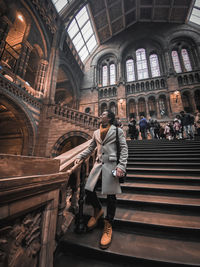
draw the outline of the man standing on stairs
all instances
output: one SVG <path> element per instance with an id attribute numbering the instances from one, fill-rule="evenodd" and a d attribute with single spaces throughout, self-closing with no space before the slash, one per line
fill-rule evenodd
<path id="1" fill-rule="evenodd" d="M 126 169 L 127 160 L 128 156 L 128 149 L 125 137 L 122 129 L 118 127 L 118 133 L 120 148 L 120 154 L 119 163 L 117 164 L 116 128 L 114 125 L 115 120 L 115 116 L 113 112 L 107 110 L 102 113 L 100 117 L 100 128 L 94 132 L 92 140 L 88 148 L 79 155 L 75 161 L 75 164 L 79 164 L 80 160 L 84 159 L 91 154 L 93 150 L 97 147 L 97 155 L 95 163 L 90 173 L 86 183 L 85 189 L 87 201 L 91 204 L 94 209 L 94 214 L 89 220 L 87 224 L 88 230 L 94 229 L 97 225 L 99 218 L 103 216 L 103 210 L 100 202 L 97 196 L 95 189 L 97 183 L 101 178 L 101 193 L 107 195 L 107 213 L 104 222 L 104 229 L 103 234 L 100 241 L 100 248 L 104 249 L 108 248 L 111 243 L 112 239 L 112 226 L 115 215 L 116 209 L 116 194 L 121 193 L 121 189 L 119 181 L 119 177 L 124 176 Z M 112 175 L 114 170 L 116 170 L 116 175 Z"/>

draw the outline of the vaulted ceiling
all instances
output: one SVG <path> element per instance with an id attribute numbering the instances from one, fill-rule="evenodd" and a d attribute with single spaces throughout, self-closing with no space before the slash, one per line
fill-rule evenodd
<path id="1" fill-rule="evenodd" d="M 129 27 L 137 22 L 159 22 L 180 23 L 184 23 L 186 22 L 191 11 L 193 0 L 88 0 L 88 1 L 96 28 L 100 42 L 103 43 L 110 38 L 115 35 Z"/>

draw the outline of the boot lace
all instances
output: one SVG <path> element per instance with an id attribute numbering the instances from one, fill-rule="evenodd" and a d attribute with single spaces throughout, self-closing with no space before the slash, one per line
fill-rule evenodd
<path id="1" fill-rule="evenodd" d="M 109 222 L 105 222 L 104 231 L 103 233 L 107 234 L 108 236 L 111 235 L 112 227 L 110 223 Z"/>

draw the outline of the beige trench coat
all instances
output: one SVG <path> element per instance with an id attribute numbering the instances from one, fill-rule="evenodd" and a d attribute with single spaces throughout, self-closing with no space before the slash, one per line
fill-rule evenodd
<path id="1" fill-rule="evenodd" d="M 112 172 L 117 166 L 125 172 L 127 163 L 128 153 L 128 149 L 125 137 L 122 129 L 118 127 L 118 132 L 120 147 L 121 148 L 119 164 L 117 165 L 116 137 L 116 127 L 112 124 L 108 131 L 104 140 L 102 141 L 100 137 L 100 128 L 94 132 L 92 140 L 90 144 L 87 149 L 82 152 L 77 158 L 82 159 L 86 158 L 97 146 L 97 155 L 95 163 L 90 173 L 86 183 L 85 188 L 90 191 L 93 191 L 101 173 L 102 173 L 102 194 L 116 194 L 121 193 L 121 188 L 119 182 L 119 178 L 113 177 Z"/>

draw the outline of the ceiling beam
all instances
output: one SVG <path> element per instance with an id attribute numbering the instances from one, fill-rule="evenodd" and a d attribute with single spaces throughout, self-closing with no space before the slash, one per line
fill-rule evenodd
<path id="1" fill-rule="evenodd" d="M 121 3 L 122 9 L 123 23 L 123 27 L 125 28 L 126 27 L 125 16 L 125 10 L 124 1 L 126 0 L 122 0 Z"/>
<path id="2" fill-rule="evenodd" d="M 170 22 L 170 18 L 171 18 L 172 11 L 174 4 L 174 0 L 171 0 L 169 13 L 168 20 L 168 22 Z"/>
<path id="3" fill-rule="evenodd" d="M 108 23 L 110 34 L 112 37 L 112 31 L 111 20 L 110 19 L 108 7 L 107 0 L 104 0 L 105 5 L 106 9 L 106 12 Z"/>

